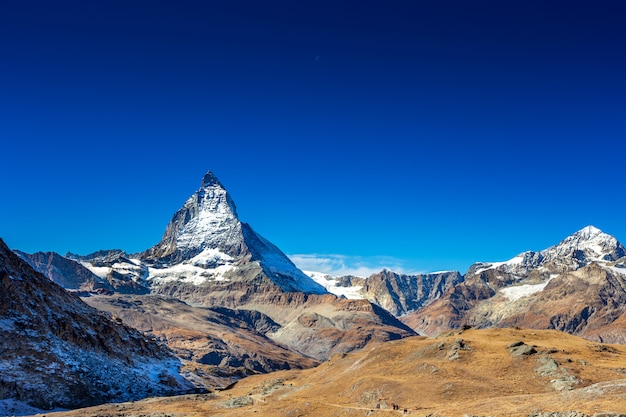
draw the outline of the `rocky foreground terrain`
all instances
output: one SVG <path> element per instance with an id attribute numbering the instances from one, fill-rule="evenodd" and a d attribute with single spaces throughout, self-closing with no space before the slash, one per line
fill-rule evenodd
<path id="1" fill-rule="evenodd" d="M 45 414 L 49 417 L 142 416 L 260 416 L 275 417 L 306 416 L 327 417 L 346 416 L 502 416 L 605 417 L 626 415 L 626 346 L 596 343 L 555 331 L 504 329 L 474 330 L 470 329 L 446 333 L 434 338 L 413 337 L 391 342 L 355 353 L 337 355 L 314 369 L 281 371 L 266 375 L 257 375 L 241 380 L 230 389 L 209 394 L 150 399 L 132 403 L 111 404 L 67 412 Z"/>
<path id="2" fill-rule="evenodd" d="M 77 295 L 68 292 L 31 268 L 15 254 L 0 239 L 0 400 L 11 399 L 45 409 L 57 407 L 78 407 L 115 400 L 133 400 L 155 395 L 172 395 L 192 389 L 193 385 L 179 374 L 180 362 L 168 348 L 137 330 L 115 321 L 111 316 L 83 303 Z"/>

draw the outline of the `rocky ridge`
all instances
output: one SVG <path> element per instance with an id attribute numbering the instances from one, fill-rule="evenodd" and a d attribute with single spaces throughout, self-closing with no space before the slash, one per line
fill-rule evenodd
<path id="1" fill-rule="evenodd" d="M 77 261 L 60 255 L 54 252 L 40 252 L 29 254 L 19 251 L 15 251 L 15 253 L 37 271 L 42 273 L 51 280 L 68 290 L 91 293 L 112 293 L 115 289 L 107 280 L 98 276 Z"/>
<path id="2" fill-rule="evenodd" d="M 10 398 L 43 409 L 58 407 L 70 408 L 112 401 L 125 401 L 143 398 L 150 395 L 169 395 L 183 392 L 194 386 L 179 375 L 180 362 L 169 349 L 144 336 L 141 332 L 115 322 L 110 316 L 86 305 L 75 295 L 68 292 L 39 273 L 15 254 L 0 239 L 0 335 L 2 353 L 0 357 L 0 393 L 2 399 Z"/>
<path id="3" fill-rule="evenodd" d="M 463 276 L 458 271 L 448 271 L 425 274 L 400 274 L 384 268 L 381 272 L 365 277 L 347 276 L 335 277 L 331 275 L 309 271 L 304 272 L 322 285 L 331 293 L 353 299 L 365 299 L 382 307 L 397 317 L 418 309 L 429 304 L 439 298 L 447 289 L 463 280 Z"/>
<path id="4" fill-rule="evenodd" d="M 561 330 L 596 340 L 621 343 L 626 343 L 626 332 L 615 325 L 625 321 L 626 279 L 625 250 L 623 245 L 613 237 L 589 225 L 557 244 L 539 252 L 525 252 L 506 262 L 488 263 L 477 263 L 470 268 L 463 281 L 450 288 L 438 300 L 404 317 L 403 321 L 418 331 L 430 334 L 467 325 L 483 328 L 513 326 Z"/>

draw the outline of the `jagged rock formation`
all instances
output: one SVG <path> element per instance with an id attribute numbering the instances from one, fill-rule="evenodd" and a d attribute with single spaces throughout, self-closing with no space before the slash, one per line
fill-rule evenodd
<path id="1" fill-rule="evenodd" d="M 66 258 L 74 260 L 78 262 L 102 280 L 107 282 L 114 292 L 126 294 L 146 294 L 150 293 L 150 286 L 147 280 L 148 276 L 148 267 L 138 260 L 132 258 L 124 251 L 117 249 L 111 250 L 101 250 L 88 255 L 82 256 L 70 253 L 66 254 Z M 41 272 L 50 278 L 54 280 L 45 270 Z"/>
<path id="2" fill-rule="evenodd" d="M 366 278 L 353 276 L 347 276 L 335 277 L 331 275 L 310 271 L 305 272 L 331 293 L 351 299 L 365 299 L 382 307 L 396 316 L 400 316 L 429 304 L 439 298 L 447 289 L 463 280 L 463 276 L 458 271 L 450 271 L 425 274 L 400 274 L 386 269 L 378 273 L 373 274 Z"/>
<path id="3" fill-rule="evenodd" d="M 33 254 L 29 254 L 19 251 L 15 251 L 21 258 L 37 271 L 43 274 L 51 280 L 66 289 L 94 293 L 113 293 L 114 287 L 110 285 L 108 281 L 98 276 L 78 262 L 53 252 L 38 252 Z"/>
<path id="4" fill-rule="evenodd" d="M 173 277 L 177 275 L 175 282 L 192 281 L 196 284 L 226 287 L 232 282 L 263 282 L 267 285 L 276 286 L 282 291 L 292 292 L 296 291 L 321 294 L 327 291 L 303 273 L 274 245 L 258 234 L 247 224 L 239 220 L 235 205 L 228 192 L 210 171 L 203 178 L 200 189 L 189 198 L 173 217 L 166 229 L 161 242 L 138 256 L 153 268 L 149 277 L 153 287 L 161 287 L 158 291 L 167 292 Z M 190 269 L 195 271 L 190 274 Z"/>
<path id="5" fill-rule="evenodd" d="M 409 275 L 399 274 L 388 270 L 384 270 L 379 273 L 372 275 L 365 280 L 362 292 L 365 298 L 379 305 L 396 316 L 400 316 L 414 310 L 427 305 L 439 298 L 450 287 L 462 281 L 463 277 L 457 271 L 428 274 Z"/>
<path id="6" fill-rule="evenodd" d="M 167 263 L 176 264 L 194 257 L 206 249 L 213 249 L 232 258 L 240 257 L 248 252 L 243 237 L 243 224 L 239 221 L 235 204 L 229 194 L 213 173 L 209 172 L 203 177 L 200 189 L 187 200 L 181 209 L 176 212 L 167 227 L 161 241 L 142 255 L 143 259 L 155 259 Z"/>
<path id="7" fill-rule="evenodd" d="M 114 322 L 111 317 L 86 305 L 75 295 L 68 292 L 39 273 L 15 254 L 0 239 L 0 393 L 2 399 L 10 398 L 28 403 L 38 408 L 71 407 L 84 406 L 114 400 L 120 401 L 138 399 L 151 395 L 179 393 L 193 386 L 178 374 L 180 363 L 167 348 L 147 338 L 139 331 Z"/>
<path id="8" fill-rule="evenodd" d="M 463 281 L 451 288 L 438 300 L 402 319 L 409 326 L 428 335 L 467 324 L 476 327 L 505 326 L 515 326 L 545 329 L 556 329 L 598 340 L 626 343 L 626 330 L 617 324 L 626 322 L 626 285 L 625 250 L 623 245 L 613 237 L 592 226 L 588 226 L 568 237 L 558 244 L 539 252 L 525 252 L 506 262 L 490 263 L 477 263 L 470 268 Z"/>

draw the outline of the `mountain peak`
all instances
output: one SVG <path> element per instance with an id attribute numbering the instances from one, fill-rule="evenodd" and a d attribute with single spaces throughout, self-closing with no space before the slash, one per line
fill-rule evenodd
<path id="1" fill-rule="evenodd" d="M 225 188 L 212 172 L 208 171 L 203 177 L 201 187 L 189 197 L 182 207 L 176 212 L 166 230 L 160 243 L 148 251 L 148 257 L 165 258 L 169 261 L 176 262 L 196 256 L 205 249 L 216 249 L 230 256 L 239 256 L 244 249 L 241 240 L 241 225 L 237 215 L 236 206 Z"/>
<path id="2" fill-rule="evenodd" d="M 177 269 L 186 273 L 197 268 L 202 269 L 197 282 L 217 279 L 225 281 L 224 274 L 237 275 L 233 271 L 247 264 L 256 263 L 275 284 L 288 291 L 301 291 L 311 293 L 325 293 L 324 288 L 316 283 L 298 269 L 280 249 L 253 231 L 249 225 L 242 223 L 238 217 L 235 205 L 229 194 L 213 173 L 209 170 L 202 179 L 202 185 L 184 204 L 174 215 L 166 229 L 162 241 L 139 256 L 166 267 L 154 273 L 170 280 L 176 265 L 184 265 Z"/>
<path id="3" fill-rule="evenodd" d="M 585 227 L 574 233 L 573 236 L 576 236 L 585 239 L 591 239 L 598 236 L 603 235 L 610 236 L 608 235 L 607 235 L 599 229 L 591 225 L 589 225 Z"/>
<path id="4" fill-rule="evenodd" d="M 560 258 L 576 261 L 574 270 L 593 261 L 597 262 L 614 261 L 624 256 L 626 253 L 624 246 L 613 236 L 605 233 L 593 226 L 589 225 L 567 237 L 558 244 L 542 251 L 542 255 L 547 259 L 553 259 Z"/>
<path id="5" fill-rule="evenodd" d="M 224 187 L 215 175 L 210 171 L 209 171 L 203 176 L 202 181 L 201 188 L 205 188 L 213 186 L 218 186 L 222 188 L 224 188 Z"/>

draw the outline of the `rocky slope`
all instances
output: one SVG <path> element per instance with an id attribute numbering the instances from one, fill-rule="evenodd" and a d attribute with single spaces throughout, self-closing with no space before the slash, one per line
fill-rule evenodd
<path id="1" fill-rule="evenodd" d="M 371 344 L 416 334 L 384 310 L 364 300 L 343 300 L 329 293 L 320 285 L 300 270 L 274 245 L 258 234 L 248 225 L 239 220 L 234 202 L 220 181 L 210 172 L 203 177 L 200 187 L 173 216 L 160 242 L 144 252 L 130 255 L 120 250 L 97 252 L 88 256 L 68 255 L 112 286 L 117 293 L 156 294 L 181 300 L 195 306 L 257 311 L 271 318 L 281 328 L 266 334 L 269 338 L 300 354 L 323 360 L 335 352 L 347 352 Z"/>
<path id="2" fill-rule="evenodd" d="M 438 299 L 447 289 L 463 280 L 463 276 L 456 271 L 438 272 L 427 274 L 400 274 L 386 269 L 376 274 L 373 274 L 366 278 L 351 276 L 335 277 L 330 275 L 313 272 L 306 273 L 333 294 L 351 299 L 366 300 L 378 305 L 397 317 L 427 305 Z"/>
<path id="3" fill-rule="evenodd" d="M 568 237 L 558 244 L 539 252 L 525 252 L 506 262 L 490 263 L 477 263 L 470 268 L 463 281 L 451 288 L 437 301 L 405 317 L 403 321 L 413 328 L 430 335 L 466 324 L 478 327 L 503 326 L 516 326 L 549 329 L 557 329 L 599 340 L 622 343 L 626 342 L 626 332 L 613 323 L 622 320 L 626 310 L 626 271 L 624 246 L 613 237 L 593 227 L 589 226 Z"/>
<path id="4" fill-rule="evenodd" d="M 101 279 L 109 283 L 115 293 L 130 294 L 146 294 L 150 293 L 150 284 L 148 281 L 148 267 L 139 260 L 132 258 L 125 252 L 119 249 L 101 250 L 85 256 L 68 253 L 65 257 L 79 263 Z M 54 280 L 44 269 L 42 273 Z"/>
<path id="5" fill-rule="evenodd" d="M 179 393 L 193 387 L 177 373 L 180 363 L 167 348 L 145 337 L 141 332 L 115 322 L 107 315 L 86 305 L 75 295 L 68 292 L 39 273 L 15 254 L 0 239 L 0 398 L 25 402 L 38 408 L 75 407 L 111 401 L 133 400 L 151 395 Z"/>
<path id="6" fill-rule="evenodd" d="M 426 274 L 418 274 L 414 275 L 400 274 L 387 270 L 385 270 L 377 274 L 372 275 L 365 280 L 362 292 L 365 298 L 381 306 L 396 316 L 400 316 L 429 304 L 438 299 L 450 287 L 462 281 L 463 277 L 457 271 Z"/>
<path id="7" fill-rule="evenodd" d="M 596 343 L 555 331 L 501 329 L 473 330 L 444 333 L 436 338 L 412 337 L 346 355 L 336 355 L 315 369 L 276 372 L 268 375 L 259 375 L 241 380 L 230 390 L 207 395 L 155 399 L 113 406 L 109 405 L 59 414 L 53 417 L 114 415 L 118 416 L 197 415 L 284 417 L 293 416 L 313 416 L 317 417 L 360 416 L 380 417 L 397 415 L 458 417 L 467 416 L 617 417 L 626 414 L 626 347 Z"/>
<path id="8" fill-rule="evenodd" d="M 112 296 L 94 296 L 83 299 L 90 305 L 101 310 L 109 312 L 125 324 L 150 334 L 165 342 L 168 346 L 184 363 L 183 372 L 187 378 L 206 388 L 226 387 L 242 377 L 253 374 L 285 369 L 300 369 L 316 366 L 318 362 L 309 357 L 299 354 L 271 340 L 266 334 L 279 330 L 280 326 L 268 317 L 256 311 L 193 307 L 175 299 L 154 295 L 116 295 Z"/>
<path id="9" fill-rule="evenodd" d="M 107 280 L 98 276 L 78 262 L 53 252 L 38 252 L 33 254 L 29 254 L 19 251 L 14 252 L 37 271 L 43 274 L 51 280 L 66 289 L 83 292 L 96 293 L 112 293 L 115 289 Z"/>
<path id="10" fill-rule="evenodd" d="M 386 269 L 378 273 L 373 274 L 366 278 L 353 276 L 347 276 L 335 277 L 331 275 L 310 271 L 304 272 L 330 292 L 336 295 L 352 299 L 366 299 L 384 308 L 395 316 L 400 316 L 429 304 L 439 298 L 447 289 L 463 280 L 463 276 L 458 271 L 450 271 L 425 274 L 400 274 Z"/>

